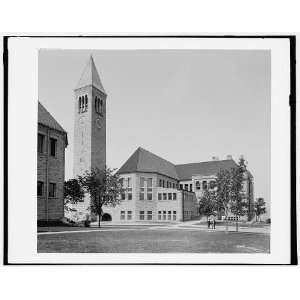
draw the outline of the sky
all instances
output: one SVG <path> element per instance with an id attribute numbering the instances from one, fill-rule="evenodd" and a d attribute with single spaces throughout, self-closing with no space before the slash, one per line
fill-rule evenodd
<path id="1" fill-rule="evenodd" d="M 119 169 L 135 150 L 140 146 L 176 164 L 209 161 L 214 155 L 224 160 L 229 153 L 237 161 L 242 154 L 248 163 L 248 168 L 254 177 L 254 196 L 264 198 L 270 204 L 270 174 L 271 54 L 266 50 L 177 50 L 39 50 L 39 100 L 68 133 L 69 144 L 66 150 L 66 179 L 72 178 L 73 168 L 74 102 L 74 90 L 90 55 L 92 55 L 103 85 L 107 93 L 107 166 Z"/>

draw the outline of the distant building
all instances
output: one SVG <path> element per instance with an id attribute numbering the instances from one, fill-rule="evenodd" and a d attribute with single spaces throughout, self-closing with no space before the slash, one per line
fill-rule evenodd
<path id="1" fill-rule="evenodd" d="M 67 133 L 39 101 L 38 106 L 38 149 L 37 154 L 38 158 L 37 165 L 37 217 L 38 221 L 47 221 L 58 220 L 64 217 L 64 187 L 65 165 L 65 148 L 68 146 Z"/>
<path id="2" fill-rule="evenodd" d="M 221 169 L 226 170 L 238 167 L 232 158 L 224 160 L 214 160 L 206 162 L 179 165 L 175 165 L 168 161 L 142 148 L 138 148 L 133 154 L 118 171 L 123 181 L 123 185 L 125 192 L 121 195 L 122 203 L 114 208 L 105 207 L 102 220 L 127 221 L 184 221 L 193 219 L 199 215 L 199 201 L 205 190 L 213 189 L 217 174 Z M 248 172 L 245 178 L 245 191 L 249 197 L 249 216 L 245 216 L 244 219 L 251 219 L 253 215 L 253 184 L 252 175 Z M 234 218 L 231 214 L 229 218 Z"/>

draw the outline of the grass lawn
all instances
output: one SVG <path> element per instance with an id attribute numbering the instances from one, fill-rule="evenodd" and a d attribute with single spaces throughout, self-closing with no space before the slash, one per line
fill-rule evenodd
<path id="1" fill-rule="evenodd" d="M 83 253 L 213 253 L 268 253 L 270 248 L 270 234 L 260 233 L 232 232 L 212 232 L 192 230 L 174 229 L 137 229 L 133 228 L 126 230 L 114 230 L 110 231 L 106 229 L 100 231 L 88 232 L 65 233 L 55 234 L 44 234 L 38 235 L 38 252 Z"/>

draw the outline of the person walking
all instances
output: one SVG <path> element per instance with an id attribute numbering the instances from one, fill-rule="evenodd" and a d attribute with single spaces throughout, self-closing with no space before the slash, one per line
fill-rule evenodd
<path id="1" fill-rule="evenodd" d="M 217 218 L 213 217 L 213 229 L 217 228 L 216 227 L 216 219 Z"/>
<path id="2" fill-rule="evenodd" d="M 208 228 L 209 230 L 210 228 L 210 216 L 207 220 Z"/>

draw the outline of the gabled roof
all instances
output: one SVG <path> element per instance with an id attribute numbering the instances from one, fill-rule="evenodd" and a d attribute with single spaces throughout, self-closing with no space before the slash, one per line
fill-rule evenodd
<path id="1" fill-rule="evenodd" d="M 209 161 L 205 162 L 175 165 L 168 161 L 140 147 L 139 147 L 124 164 L 118 171 L 119 174 L 142 172 L 158 173 L 175 179 L 182 180 L 191 180 L 193 175 L 201 175 L 205 176 L 210 175 L 216 175 L 221 169 L 225 170 L 229 170 L 238 166 L 233 159 L 227 160 Z"/>
<path id="2" fill-rule="evenodd" d="M 229 169 L 234 168 L 238 167 L 234 160 L 230 159 L 231 160 L 225 160 L 209 161 L 205 162 L 195 163 L 176 165 L 176 171 L 180 180 L 187 180 L 191 179 L 193 175 L 205 175 L 203 176 L 212 175 L 216 175 L 221 169 L 226 170 L 231 170 Z"/>
<path id="3" fill-rule="evenodd" d="M 90 57 L 87 64 L 84 69 L 79 81 L 75 89 L 75 90 L 83 87 L 91 85 L 102 91 L 105 95 L 106 93 L 102 84 L 97 70 L 92 56 L 90 56 Z"/>
<path id="4" fill-rule="evenodd" d="M 118 171 L 119 174 L 131 173 L 140 172 L 145 172 L 158 173 L 178 180 L 177 172 L 176 174 L 175 166 L 170 162 L 144 149 L 139 147 L 124 164 Z"/>
<path id="5" fill-rule="evenodd" d="M 66 145 L 68 144 L 67 139 L 67 133 L 63 128 L 55 119 L 46 109 L 39 101 L 38 103 L 38 123 L 43 125 L 61 132 L 65 134 L 66 138 Z"/>

